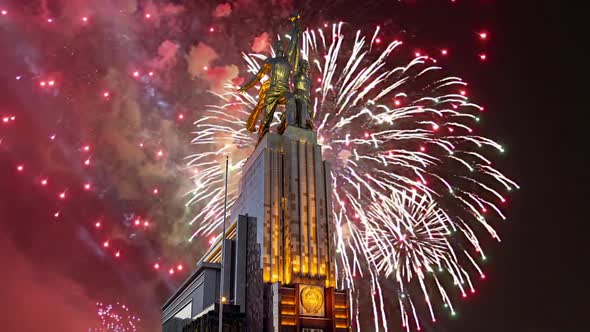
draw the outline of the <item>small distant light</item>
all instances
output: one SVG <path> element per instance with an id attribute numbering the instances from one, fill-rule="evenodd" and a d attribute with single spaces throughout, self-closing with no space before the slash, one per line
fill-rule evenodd
<path id="1" fill-rule="evenodd" d="M 400 100 L 397 100 L 397 98 L 394 102 L 394 103 L 396 106 L 400 106 L 401 104 Z"/>
<path id="2" fill-rule="evenodd" d="M 52 140 L 54 140 L 56 137 L 55 133 L 54 135 L 51 135 L 50 138 Z"/>
<path id="3" fill-rule="evenodd" d="M 221 299 L 222 303 L 226 303 L 227 300 L 226 297 L 222 297 Z"/>
<path id="4" fill-rule="evenodd" d="M 159 157 L 162 157 L 163 155 L 163 151 L 161 150 L 160 149 L 157 153 L 158 158 Z"/>
<path id="5" fill-rule="evenodd" d="M 466 90 L 460 90 L 460 94 L 464 96 L 466 95 Z"/>
<path id="6" fill-rule="evenodd" d="M 8 123 L 10 119 L 8 118 L 10 117 L 4 117 L 3 120 L 4 123 Z"/>
<path id="7" fill-rule="evenodd" d="M 160 267 L 159 263 L 155 263 L 154 265 L 154 269 L 158 270 Z"/>
<path id="8" fill-rule="evenodd" d="M 156 195 L 159 193 L 159 189 L 158 188 L 154 188 L 153 190 L 153 194 Z"/>
<path id="9" fill-rule="evenodd" d="M 9 13 L 5 10 L 1 10 L 0 12 L 2 15 L 6 15 Z"/>
<path id="10" fill-rule="evenodd" d="M 140 74 L 139 71 L 134 71 L 133 74 L 134 77 L 139 77 Z"/>
<path id="11" fill-rule="evenodd" d="M 48 23 L 52 23 L 53 21 L 53 19 L 52 18 L 48 18 L 47 21 Z"/>
<path id="12" fill-rule="evenodd" d="M 367 132 L 365 132 L 364 135 L 365 138 L 367 138 L 371 135 Z"/>
<path id="13" fill-rule="evenodd" d="M 380 44 L 381 43 L 381 39 L 380 38 L 376 38 L 375 41 L 376 44 Z"/>
<path id="14" fill-rule="evenodd" d="M 479 33 L 479 36 L 481 40 L 486 40 L 488 37 L 488 33 L 484 31 L 483 31 Z"/>
<path id="15" fill-rule="evenodd" d="M 67 193 L 63 192 L 59 194 L 59 198 L 61 199 L 65 199 L 66 195 L 66 194 Z"/>
<path id="16" fill-rule="evenodd" d="M 16 80 L 19 80 L 23 77 L 19 75 L 20 76 L 16 76 Z"/>
<path id="17" fill-rule="evenodd" d="M 110 97 L 110 93 L 107 91 L 108 92 L 104 92 L 103 95 L 104 98 L 109 98 Z"/>
<path id="18" fill-rule="evenodd" d="M 58 218 L 60 216 L 60 212 L 59 211 L 55 213 L 54 214 L 54 218 Z"/>
<path id="19" fill-rule="evenodd" d="M 136 219 L 134 222 L 135 225 L 140 225 L 141 224 L 141 220 L 140 219 Z"/>
<path id="20" fill-rule="evenodd" d="M 101 226 L 101 222 L 96 222 L 95 224 L 95 228 L 100 228 Z"/>
<path id="21" fill-rule="evenodd" d="M 44 81 L 42 81 L 38 84 L 41 84 L 39 85 L 43 87 L 46 86 L 46 82 Z"/>
<path id="22" fill-rule="evenodd" d="M 179 120 L 183 120 L 184 118 L 184 116 L 181 112 L 179 115 L 178 113 L 178 118 Z"/>
<path id="23" fill-rule="evenodd" d="M 180 271 L 184 270 L 183 269 L 183 265 L 182 264 L 178 264 L 177 266 L 177 270 Z"/>
<path id="24" fill-rule="evenodd" d="M 109 248 L 109 241 L 105 241 L 103 244 L 103 247 L 107 248 L 108 246 Z"/>
<path id="25" fill-rule="evenodd" d="M 212 27 L 210 27 L 209 32 L 214 32 L 214 28 Z"/>
<path id="26" fill-rule="evenodd" d="M 43 179 L 42 181 L 41 179 L 41 184 L 42 186 L 46 186 L 48 184 L 48 180 L 47 179 Z"/>
<path id="27" fill-rule="evenodd" d="M 442 55 L 447 55 L 448 54 L 448 50 L 446 49 L 442 49 L 441 52 Z"/>
<path id="28" fill-rule="evenodd" d="M 148 76 L 152 77 L 153 75 L 154 77 L 154 74 L 151 70 L 149 73 L 148 71 Z"/>
<path id="29" fill-rule="evenodd" d="M 420 52 L 416 52 L 414 53 L 415 57 L 420 57 L 421 55 L 421 53 Z"/>
<path id="30" fill-rule="evenodd" d="M 174 269 L 170 268 L 168 272 L 169 272 L 170 275 L 173 275 L 174 273 Z"/>
<path id="31" fill-rule="evenodd" d="M 145 18 L 148 19 L 152 18 L 151 17 L 151 15 L 152 14 L 149 13 L 145 14 Z"/>
<path id="32" fill-rule="evenodd" d="M 324 23 L 324 27 L 327 28 L 328 27 L 328 23 Z"/>
<path id="33" fill-rule="evenodd" d="M 421 152 L 425 152 L 426 148 L 423 146 L 421 146 L 420 149 Z"/>
<path id="34" fill-rule="evenodd" d="M 24 170 L 24 166 L 22 165 L 18 165 L 17 167 L 17 171 L 22 172 Z"/>
<path id="35" fill-rule="evenodd" d="M 84 162 L 84 165 L 89 166 L 90 164 L 90 159 L 86 159 Z"/>
<path id="36" fill-rule="evenodd" d="M 88 21 L 88 17 L 83 17 L 82 20 L 83 22 L 87 22 Z"/>
<path id="37" fill-rule="evenodd" d="M 485 61 L 487 59 L 487 55 L 483 53 L 481 54 L 479 54 L 479 56 L 480 60 Z"/>
<path id="38" fill-rule="evenodd" d="M 148 221 L 144 221 L 143 225 L 145 226 L 143 227 L 148 227 L 149 226 L 149 222 Z"/>
<path id="39" fill-rule="evenodd" d="M 91 188 L 91 184 L 87 183 L 84 185 L 84 189 L 86 190 L 90 190 Z"/>
<path id="40" fill-rule="evenodd" d="M 83 148 L 83 150 L 87 152 L 90 151 L 90 146 L 89 145 L 85 145 Z"/>
<path id="41" fill-rule="evenodd" d="M 118 257 L 116 258 L 120 257 L 120 253 L 118 250 L 115 254 L 115 257 Z"/>
<path id="42" fill-rule="evenodd" d="M 48 83 L 49 86 L 54 86 L 55 82 L 54 80 L 50 80 Z"/>
<path id="43" fill-rule="evenodd" d="M 207 71 L 208 70 L 208 66 L 203 66 L 203 70 Z"/>
<path id="44" fill-rule="evenodd" d="M 435 124 L 432 125 L 433 130 L 435 130 L 435 131 L 439 129 L 439 125 Z"/>

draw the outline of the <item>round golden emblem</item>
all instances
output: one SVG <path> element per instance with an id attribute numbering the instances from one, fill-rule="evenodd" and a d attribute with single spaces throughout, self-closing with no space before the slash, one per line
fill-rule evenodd
<path id="1" fill-rule="evenodd" d="M 304 308 L 308 313 L 312 314 L 316 314 L 320 312 L 322 308 L 323 304 L 323 295 L 321 291 L 316 287 L 307 286 L 302 289 L 301 294 L 301 301 Z"/>

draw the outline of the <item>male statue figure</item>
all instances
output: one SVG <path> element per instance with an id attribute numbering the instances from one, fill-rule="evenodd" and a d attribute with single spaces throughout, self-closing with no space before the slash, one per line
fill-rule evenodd
<path id="1" fill-rule="evenodd" d="M 281 40 L 275 42 L 274 48 L 276 55 L 272 58 L 267 58 L 257 74 L 255 75 L 237 91 L 244 92 L 253 87 L 265 75 L 269 76 L 268 83 L 263 84 L 260 91 L 258 104 L 251 114 L 247 122 L 246 126 L 249 131 L 254 132 L 255 125 L 261 112 L 264 111 L 263 118 L 258 130 L 259 140 L 268 132 L 273 119 L 276 108 L 280 105 L 284 105 L 288 108 L 295 108 L 295 101 L 289 86 L 291 70 L 291 63 L 289 60 L 296 55 L 298 47 L 300 34 L 299 19 L 299 15 L 291 18 L 293 25 L 293 36 L 290 42 L 287 55 L 284 54 Z"/>
<path id="2" fill-rule="evenodd" d="M 310 97 L 311 81 L 309 77 L 309 63 L 305 60 L 300 60 L 300 66 L 295 66 L 299 68 L 294 74 L 293 78 L 295 91 L 295 96 L 297 104 L 297 126 L 304 128 L 313 129 L 313 110 Z"/>

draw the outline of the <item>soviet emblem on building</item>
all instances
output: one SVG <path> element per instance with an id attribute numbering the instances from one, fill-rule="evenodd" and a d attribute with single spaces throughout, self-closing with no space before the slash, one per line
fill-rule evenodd
<path id="1" fill-rule="evenodd" d="M 302 314 L 310 316 L 324 316 L 324 296 L 322 287 L 312 286 L 304 286 L 301 290 L 300 294 L 302 309 Z"/>

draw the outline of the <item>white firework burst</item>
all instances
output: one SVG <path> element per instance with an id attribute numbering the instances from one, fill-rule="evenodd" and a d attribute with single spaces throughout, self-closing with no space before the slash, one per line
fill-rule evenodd
<path id="1" fill-rule="evenodd" d="M 402 321 L 409 328 L 410 316 L 419 328 L 419 310 L 409 294 L 412 286 L 422 290 L 432 321 L 436 318 L 429 289 L 436 289 L 440 300 L 454 313 L 449 292 L 441 278 L 430 272 L 441 268 L 463 294 L 474 286 L 469 275 L 476 273 L 483 275 L 474 257 L 484 258 L 478 238 L 484 232 L 499 240 L 491 219 L 505 219 L 498 204 L 506 201 L 502 193 L 517 188 L 517 184 L 492 166 L 490 154 L 503 152 L 502 146 L 488 138 L 474 134 L 482 107 L 469 101 L 466 95 L 466 83 L 457 77 L 446 76 L 433 58 L 419 56 L 406 60 L 400 53 L 403 43 L 397 40 L 383 46 L 375 44 L 379 28 L 368 39 L 358 30 L 351 41 L 347 38 L 340 22 L 327 32 L 321 29 L 304 31 L 302 53 L 312 66 L 311 76 L 317 87 L 312 92 L 316 133 L 323 148 L 323 155 L 332 165 L 333 210 L 336 233 L 334 239 L 339 254 L 338 269 L 342 286 L 354 289 L 359 281 L 356 275 L 369 275 L 372 289 L 378 294 L 373 300 L 376 328 L 388 329 L 385 314 L 390 301 L 384 300 L 381 283 L 395 280 Z M 221 224 L 223 208 L 223 156 L 232 156 L 228 203 L 233 203 L 237 197 L 241 168 L 255 145 L 256 138 L 245 129 L 244 122 L 258 101 L 256 95 L 238 94 L 234 86 L 228 85 L 226 93 L 218 94 L 220 105 L 207 106 L 204 117 L 195 122 L 195 143 L 198 152 L 188 157 L 190 166 L 195 170 L 189 204 L 198 204 L 200 212 L 190 222 L 196 226 L 191 238 L 198 235 L 207 236 L 215 233 Z M 257 54 L 244 55 L 248 71 L 255 74 L 266 56 Z M 358 310 L 353 310 L 359 329 Z"/>

